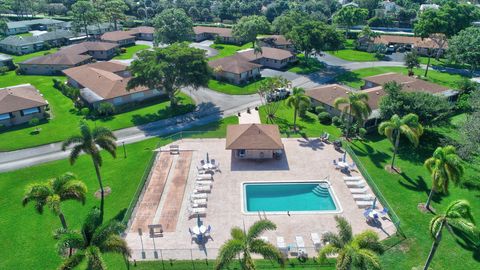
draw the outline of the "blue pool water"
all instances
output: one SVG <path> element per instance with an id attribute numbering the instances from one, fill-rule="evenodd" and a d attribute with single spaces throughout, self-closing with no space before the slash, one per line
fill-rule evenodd
<path id="1" fill-rule="evenodd" d="M 294 211 L 331 211 L 338 210 L 327 182 L 298 182 L 276 183 L 244 183 L 244 192 L 245 208 L 246 212 L 255 212 L 260 211 L 271 212 Z"/>

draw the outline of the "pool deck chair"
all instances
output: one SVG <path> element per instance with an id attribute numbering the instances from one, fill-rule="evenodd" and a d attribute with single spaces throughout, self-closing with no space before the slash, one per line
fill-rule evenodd
<path id="1" fill-rule="evenodd" d="M 360 180 L 364 179 L 360 176 L 347 176 L 349 177 L 345 176 L 347 177 L 343 177 L 344 181 Z"/>
<path id="2" fill-rule="evenodd" d="M 371 201 L 375 198 L 370 194 L 352 194 L 352 198 L 353 197 L 355 201 Z"/>
<path id="3" fill-rule="evenodd" d="M 170 154 L 178 154 L 180 153 L 179 146 L 177 145 L 170 145 L 169 150 L 170 148 Z"/>
<path id="4" fill-rule="evenodd" d="M 203 207 L 197 208 L 191 208 L 191 206 L 188 210 L 189 216 L 190 218 L 200 216 L 206 216 L 206 211 L 207 209 Z"/>
<path id="5" fill-rule="evenodd" d="M 296 236 L 295 238 L 296 244 L 298 249 L 297 250 L 299 254 L 307 254 L 305 246 L 305 243 L 303 237 L 299 236 Z"/>
<path id="6" fill-rule="evenodd" d="M 361 188 L 349 188 L 350 192 L 353 194 L 367 194 L 365 193 L 369 190 L 365 187 Z"/>
<path id="7" fill-rule="evenodd" d="M 283 255 L 287 256 L 288 254 L 288 249 L 284 239 L 284 237 L 278 236 L 276 240 L 277 240 L 277 247 Z"/>
<path id="8" fill-rule="evenodd" d="M 192 193 L 190 197 L 192 200 L 197 199 L 203 199 L 207 200 L 208 196 L 207 194 L 203 193 Z"/>
<path id="9" fill-rule="evenodd" d="M 199 180 L 213 180 L 213 176 L 210 174 L 199 174 L 196 179 Z"/>
<path id="10" fill-rule="evenodd" d="M 314 245 L 316 251 L 318 251 L 321 247 L 321 241 L 320 237 L 318 233 L 311 233 L 311 239 Z"/>
<path id="11" fill-rule="evenodd" d="M 205 206 L 207 205 L 207 200 L 205 199 L 192 199 L 191 202 L 193 204 Z"/>
<path id="12" fill-rule="evenodd" d="M 360 208 L 366 208 L 372 206 L 373 202 L 373 200 L 367 201 L 363 200 L 365 201 L 356 201 L 357 206 Z"/>
<path id="13" fill-rule="evenodd" d="M 213 185 L 213 181 L 207 180 L 197 180 L 196 183 L 197 185 L 202 186 L 211 186 Z"/>
<path id="14" fill-rule="evenodd" d="M 209 186 L 195 186 L 194 190 L 192 191 L 195 193 L 206 193 L 204 192 L 210 193 L 211 191 L 211 187 Z"/>
<path id="15" fill-rule="evenodd" d="M 365 186 L 367 185 L 366 182 L 363 180 L 359 180 L 361 181 L 347 181 L 345 182 L 348 187 L 357 188 L 367 187 Z"/>

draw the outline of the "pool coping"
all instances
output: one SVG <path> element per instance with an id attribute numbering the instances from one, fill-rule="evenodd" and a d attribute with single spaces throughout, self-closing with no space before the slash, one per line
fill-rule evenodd
<path id="1" fill-rule="evenodd" d="M 245 188 L 245 184 L 269 184 L 302 183 L 310 183 L 323 182 L 328 184 L 329 190 L 332 196 L 333 201 L 337 209 L 335 210 L 313 211 L 263 211 L 263 213 L 270 215 L 307 215 L 330 214 L 336 214 L 343 213 L 343 209 L 337 196 L 332 185 L 329 180 L 325 179 L 319 180 L 296 180 L 274 181 L 244 181 L 240 183 L 241 191 L 241 210 L 242 214 L 247 215 L 257 215 L 262 212 L 258 211 L 254 212 L 250 212 L 246 211 Z"/>

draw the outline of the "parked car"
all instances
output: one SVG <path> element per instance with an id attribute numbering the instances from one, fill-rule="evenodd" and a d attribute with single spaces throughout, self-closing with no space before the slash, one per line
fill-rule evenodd
<path id="1" fill-rule="evenodd" d="M 292 92 L 288 89 L 284 88 L 277 88 L 277 89 L 273 91 L 267 95 L 267 101 L 270 102 L 282 100 L 287 98 L 291 93 Z"/>
<path id="2" fill-rule="evenodd" d="M 387 48 L 387 53 L 391 53 L 395 52 L 395 46 L 393 45 L 389 45 Z"/>

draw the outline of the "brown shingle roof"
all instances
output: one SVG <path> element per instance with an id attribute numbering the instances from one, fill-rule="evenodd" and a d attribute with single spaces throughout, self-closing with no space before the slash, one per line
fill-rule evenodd
<path id="1" fill-rule="evenodd" d="M 123 77 L 117 74 L 118 73 L 126 70 L 128 66 L 115 62 L 97 62 L 97 63 L 85 65 L 78 67 L 68 69 L 63 71 L 65 75 L 79 83 L 84 87 L 89 89 L 104 99 L 111 99 L 117 97 L 126 95 L 137 92 L 148 90 L 148 87 L 138 87 L 127 91 L 126 88 L 127 84 L 131 77 Z"/>
<path id="2" fill-rule="evenodd" d="M 210 67 L 214 69 L 217 68 L 221 68 L 221 70 L 227 72 L 237 74 L 239 74 L 261 67 L 261 65 L 249 62 L 249 61 L 244 58 L 239 56 L 240 55 L 235 55 L 233 56 L 227 57 L 211 61 L 208 63 Z"/>
<path id="3" fill-rule="evenodd" d="M 8 113 L 31 108 L 47 105 L 47 102 L 42 96 L 36 88 L 29 84 L 23 84 L 4 88 L 0 88 L 0 114 Z"/>
<path id="4" fill-rule="evenodd" d="M 125 32 L 127 32 L 134 35 L 135 34 L 153 34 L 155 29 L 153 27 L 145 26 L 141 26 L 139 27 L 132 28 L 129 30 Z"/>
<path id="5" fill-rule="evenodd" d="M 288 40 L 287 40 L 285 36 L 281 35 L 269 35 L 261 37 L 260 37 L 257 39 L 262 40 L 270 40 L 276 45 L 291 45 L 292 43 Z"/>
<path id="6" fill-rule="evenodd" d="M 249 61 L 251 61 L 262 58 L 267 58 L 277 60 L 282 60 L 287 59 L 293 56 L 294 56 L 291 51 L 286 50 L 268 47 L 261 47 L 262 52 L 255 55 L 254 50 L 250 49 L 238 52 L 239 55 L 245 58 Z"/>
<path id="7" fill-rule="evenodd" d="M 21 62 L 21 64 L 36 65 L 60 65 L 73 66 L 83 62 L 92 58 L 91 56 L 87 55 L 77 54 L 73 54 L 61 52 L 46 55 L 29 59 L 25 61 Z"/>
<path id="8" fill-rule="evenodd" d="M 235 149 L 256 150 L 276 150 L 284 148 L 283 144 L 281 140 L 280 133 L 277 125 L 259 124 L 240 124 L 238 125 L 230 125 L 227 127 L 226 142 L 226 148 L 231 150 Z"/>
<path id="9" fill-rule="evenodd" d="M 113 32 L 108 32 L 104 33 L 101 37 L 101 40 L 114 41 L 116 42 L 117 41 L 135 38 L 130 32 L 126 31 L 111 31 Z"/>
<path id="10" fill-rule="evenodd" d="M 446 87 L 436 84 L 412 77 L 396 73 L 390 72 L 392 73 L 387 73 L 368 77 L 364 78 L 365 81 L 369 81 L 382 86 L 387 82 L 394 81 L 402 85 L 403 90 L 412 92 L 415 91 L 419 91 L 428 92 L 434 94 L 444 92 L 450 89 Z"/>
<path id="11" fill-rule="evenodd" d="M 433 40 L 429 38 L 425 38 L 423 39 L 419 37 L 408 36 L 388 35 L 379 35 L 381 36 L 374 38 L 374 43 L 379 44 L 387 44 L 391 43 L 400 44 L 411 44 L 415 47 L 424 48 L 438 48 L 438 46 Z M 445 48 L 449 47 L 447 43 L 444 47 Z"/>
<path id="12" fill-rule="evenodd" d="M 366 77 L 365 76 L 364 81 L 368 81 L 379 85 L 382 85 L 388 82 L 394 81 L 401 84 L 401 83 L 412 82 L 417 79 L 413 78 L 415 77 L 410 77 L 402 74 L 391 72 L 387 73 Z"/>
<path id="13" fill-rule="evenodd" d="M 194 33 L 198 35 L 199 34 L 205 33 L 214 34 L 218 35 L 222 37 L 233 37 L 231 28 L 212 27 L 204 26 L 194 26 L 193 29 Z"/>
<path id="14" fill-rule="evenodd" d="M 81 54 L 85 53 L 89 51 L 107 51 L 112 49 L 118 47 L 118 45 L 110 42 L 92 41 L 90 42 L 86 41 L 88 42 L 84 42 L 65 47 L 64 47 L 59 51 L 62 52 L 62 51 L 74 54 Z"/>

